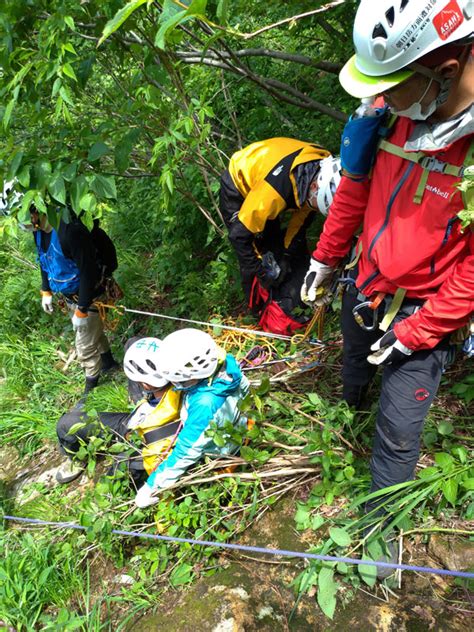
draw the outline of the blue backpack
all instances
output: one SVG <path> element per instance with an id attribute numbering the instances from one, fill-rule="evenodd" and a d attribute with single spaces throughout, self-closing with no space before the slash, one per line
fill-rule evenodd
<path id="1" fill-rule="evenodd" d="M 80 276 L 78 267 L 73 261 L 65 256 L 60 245 L 59 238 L 55 229 L 51 230 L 51 240 L 48 248 L 45 252 L 41 246 L 41 235 L 40 230 L 34 233 L 38 254 L 39 263 L 43 271 L 46 272 L 51 290 L 55 293 L 59 292 L 66 295 L 77 293 L 79 289 Z"/>

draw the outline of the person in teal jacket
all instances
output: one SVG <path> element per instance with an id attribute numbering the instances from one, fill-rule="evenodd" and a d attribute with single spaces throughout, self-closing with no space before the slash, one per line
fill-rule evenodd
<path id="1" fill-rule="evenodd" d="M 223 428 L 226 422 L 231 422 L 234 427 L 247 428 L 247 418 L 239 411 L 238 403 L 249 393 L 249 384 L 247 379 L 242 373 L 234 357 L 219 347 L 210 335 L 200 330 L 188 328 L 176 331 L 166 337 L 162 342 L 156 358 L 158 373 L 173 384 L 174 388 L 183 392 L 180 414 L 183 426 L 173 448 L 167 457 L 151 474 L 144 485 L 139 489 L 135 499 L 136 505 L 141 508 L 149 506 L 158 502 L 157 492 L 173 485 L 189 467 L 199 461 L 204 454 L 219 456 L 236 453 L 239 447 L 229 438 L 222 447 L 216 444 L 207 432 L 213 423 L 219 428 Z"/>

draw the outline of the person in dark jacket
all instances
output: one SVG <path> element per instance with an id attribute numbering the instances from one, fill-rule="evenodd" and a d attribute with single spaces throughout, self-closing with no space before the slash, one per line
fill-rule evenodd
<path id="1" fill-rule="evenodd" d="M 57 230 L 52 227 L 44 214 L 40 214 L 33 206 L 30 213 L 42 278 L 41 297 L 43 311 L 49 314 L 53 313 L 53 294 L 58 293 L 63 295 L 69 310 L 75 335 L 75 343 L 77 355 L 85 374 L 85 394 L 97 385 L 101 374 L 115 369 L 119 366 L 112 355 L 97 308 L 92 303 L 103 294 L 107 283 L 117 266 L 117 259 L 114 244 L 96 220 L 91 231 L 75 216 L 68 222 L 61 220 Z"/>

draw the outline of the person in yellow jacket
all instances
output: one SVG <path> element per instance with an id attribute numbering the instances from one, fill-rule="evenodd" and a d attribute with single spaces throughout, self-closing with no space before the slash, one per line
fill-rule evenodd
<path id="1" fill-rule="evenodd" d="M 340 161 L 318 145 L 295 139 L 278 137 L 255 142 L 232 155 L 227 171 L 221 175 L 220 200 L 220 209 L 239 262 L 242 285 L 247 299 L 250 298 L 251 289 L 255 276 L 265 289 L 279 286 L 294 268 L 309 261 L 309 253 L 306 242 L 306 231 L 314 216 L 314 212 L 319 211 L 326 215 L 340 179 Z M 289 211 L 291 215 L 286 230 L 281 229 L 280 214 L 284 211 Z"/>
<path id="2" fill-rule="evenodd" d="M 180 413 L 181 393 L 171 388 L 169 381 L 161 376 L 156 369 L 155 359 L 162 341 L 157 338 L 147 337 L 127 342 L 123 365 L 125 373 L 129 381 L 129 393 L 137 405 L 132 413 L 98 413 L 98 423 L 87 417 L 82 404 L 60 418 L 57 425 L 57 435 L 61 452 L 67 457 L 64 463 L 57 469 L 56 478 L 59 483 L 68 483 L 80 476 L 84 469 L 84 463 L 74 459 L 82 444 L 92 436 L 112 437 L 113 441 L 126 442 L 133 432 L 137 432 L 142 444 L 141 451 L 134 449 L 118 456 L 113 471 L 117 469 L 121 464 L 125 464 L 134 483 L 137 487 L 156 469 L 172 448 L 181 429 Z"/>

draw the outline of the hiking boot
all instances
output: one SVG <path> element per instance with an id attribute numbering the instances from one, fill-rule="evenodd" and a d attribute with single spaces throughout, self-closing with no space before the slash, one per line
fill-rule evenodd
<path id="1" fill-rule="evenodd" d="M 384 543 L 387 551 L 374 561 L 396 564 L 398 564 L 399 556 L 399 545 L 397 540 L 393 540 Z M 397 569 L 377 566 L 377 580 L 383 580 L 389 577 L 395 573 Z"/>
<path id="2" fill-rule="evenodd" d="M 87 395 L 91 390 L 97 387 L 99 380 L 99 376 L 90 377 L 86 376 L 85 381 L 85 385 L 83 393 L 83 395 Z"/>
<path id="3" fill-rule="evenodd" d="M 102 368 L 101 366 L 100 374 L 103 375 L 108 374 L 120 369 L 120 365 L 114 358 L 112 354 L 111 350 L 101 354 Z"/>
<path id="4" fill-rule="evenodd" d="M 71 482 L 76 479 L 82 474 L 84 470 L 84 466 L 81 464 L 75 463 L 71 460 L 67 459 L 58 469 L 56 473 L 56 479 L 58 483 L 62 484 L 66 484 Z"/>
<path id="5" fill-rule="evenodd" d="M 367 551 L 369 557 L 375 561 L 394 564 L 398 564 L 399 556 L 399 544 L 397 539 L 387 540 L 381 537 L 379 537 L 374 540 L 370 540 L 364 547 Z M 377 579 L 382 580 L 386 579 L 395 573 L 397 569 L 385 567 L 377 566 Z M 389 537 L 393 536 L 393 531 Z"/>

